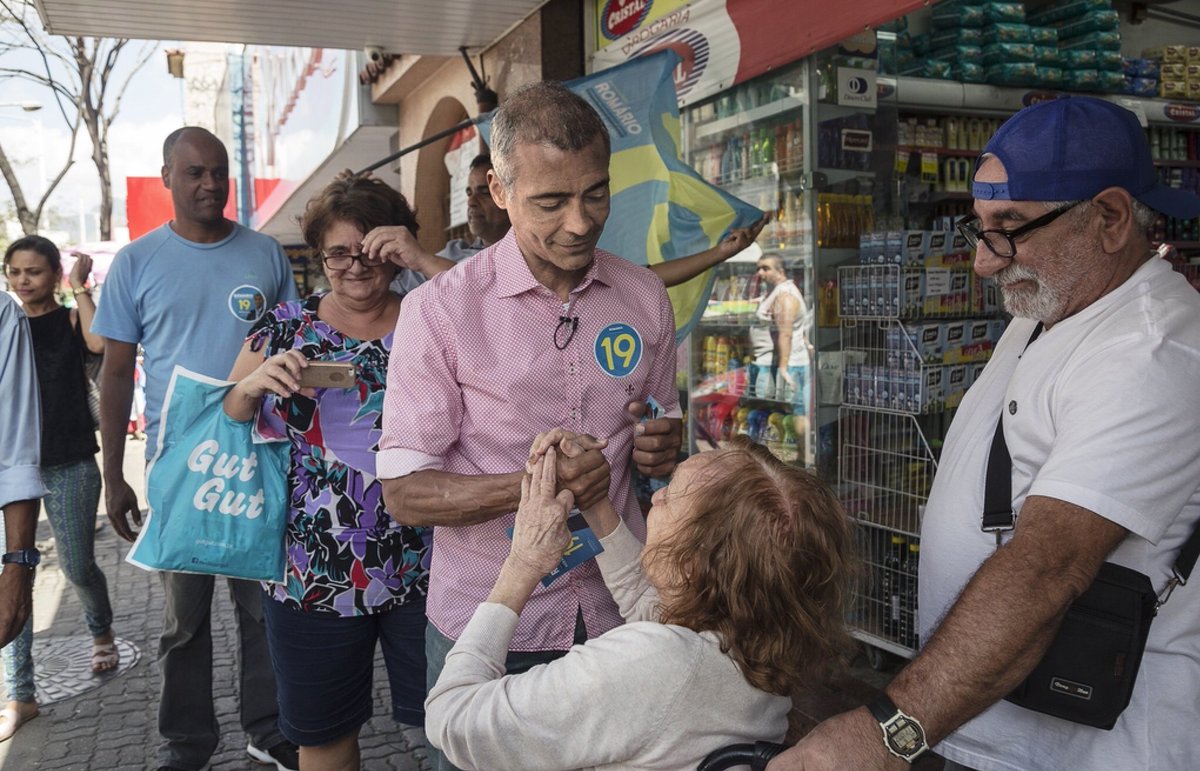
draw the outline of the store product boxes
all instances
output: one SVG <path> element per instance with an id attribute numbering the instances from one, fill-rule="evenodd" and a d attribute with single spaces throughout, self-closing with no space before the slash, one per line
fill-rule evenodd
<path id="1" fill-rule="evenodd" d="M 947 364 L 955 364 L 985 361 L 989 358 L 1005 328 L 1005 323 L 1001 320 L 966 320 L 947 323 L 943 361 Z"/>
<path id="2" fill-rule="evenodd" d="M 958 407 L 966 391 L 971 385 L 970 379 L 973 373 L 973 365 L 968 363 L 946 366 L 943 379 L 945 384 L 944 391 L 944 404 L 947 409 L 952 409 Z"/>

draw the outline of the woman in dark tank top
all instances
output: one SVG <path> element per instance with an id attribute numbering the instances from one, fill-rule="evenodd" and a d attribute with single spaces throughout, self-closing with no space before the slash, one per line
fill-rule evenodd
<path id="1" fill-rule="evenodd" d="M 103 353 L 104 340 L 89 331 L 96 307 L 85 285 L 92 265 L 88 256 L 79 255 L 69 277 L 78 308 L 68 309 L 60 304 L 55 293 L 63 275 L 60 252 L 52 242 L 40 236 L 28 236 L 14 241 L 5 252 L 4 269 L 10 287 L 18 296 L 29 321 L 39 385 L 42 414 L 41 470 L 48 492 L 43 501 L 55 537 L 60 566 L 79 597 L 93 641 L 91 664 L 93 672 L 113 671 L 119 663 L 106 580 L 94 559 L 95 522 L 100 492 L 100 474 L 94 457 L 98 450 L 95 425 L 88 404 L 88 382 L 84 367 L 84 355 Z M 0 713 L 0 741 L 10 738 L 20 725 L 38 714 L 33 673 L 31 618 L 19 636 L 2 651 L 9 700 Z"/>

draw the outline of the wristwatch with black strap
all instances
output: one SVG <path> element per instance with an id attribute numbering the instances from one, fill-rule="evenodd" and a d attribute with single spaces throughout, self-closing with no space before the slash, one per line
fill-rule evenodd
<path id="1" fill-rule="evenodd" d="M 41 556 L 39 550 L 35 548 L 25 548 L 2 554 L 4 555 L 0 556 L 0 565 L 6 565 L 11 564 L 24 566 L 33 570 L 40 562 Z"/>
<path id="2" fill-rule="evenodd" d="M 867 705 L 872 715 L 878 722 L 881 728 L 885 745 L 891 754 L 904 760 L 910 764 L 930 749 L 926 741 L 924 729 L 918 720 L 900 710 L 885 693 Z"/>

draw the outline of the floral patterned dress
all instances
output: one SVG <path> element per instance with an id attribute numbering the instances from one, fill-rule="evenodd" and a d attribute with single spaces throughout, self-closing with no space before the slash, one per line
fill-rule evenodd
<path id="1" fill-rule="evenodd" d="M 286 534 L 287 570 L 285 583 L 264 585 L 276 601 L 307 612 L 336 614 L 343 617 L 379 613 L 426 596 L 428 584 L 428 555 L 433 529 L 399 525 L 385 511 L 381 482 L 375 477 L 375 459 L 381 434 L 384 389 L 393 334 L 374 341 L 348 338 L 317 317 L 320 295 L 305 300 L 283 303 L 264 315 L 249 334 L 252 349 L 270 356 L 288 350 L 298 350 L 309 360 L 353 362 L 357 377 L 356 389 L 318 388 L 315 399 L 298 394 L 287 399 L 271 394 L 263 398 L 257 428 L 265 435 L 289 439 L 289 519 Z"/>

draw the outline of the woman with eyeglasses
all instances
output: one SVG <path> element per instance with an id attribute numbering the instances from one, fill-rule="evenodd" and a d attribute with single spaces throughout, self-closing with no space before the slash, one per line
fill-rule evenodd
<path id="1" fill-rule="evenodd" d="M 372 713 L 372 672 L 376 642 L 380 640 L 391 686 L 393 719 L 408 725 L 423 726 L 425 603 L 431 530 L 399 525 L 385 511 L 380 481 L 376 477 L 375 456 L 382 429 L 383 391 L 401 299 L 388 288 L 400 265 L 400 254 L 391 247 L 400 228 L 417 233 L 416 218 L 403 196 L 378 179 L 341 175 L 308 205 L 301 223 L 306 242 L 319 252 L 331 291 L 272 308 L 253 328 L 229 378 L 237 382 L 225 399 L 225 413 L 239 421 L 256 420 L 259 433 L 290 441 L 286 582 L 265 585 L 264 616 L 278 691 L 281 732 L 300 747 L 300 769 L 359 769 L 358 732 Z M 353 387 L 302 387 L 309 362 L 347 362 L 354 367 Z M 454 264 L 444 260 L 416 267 L 433 273 Z"/>

